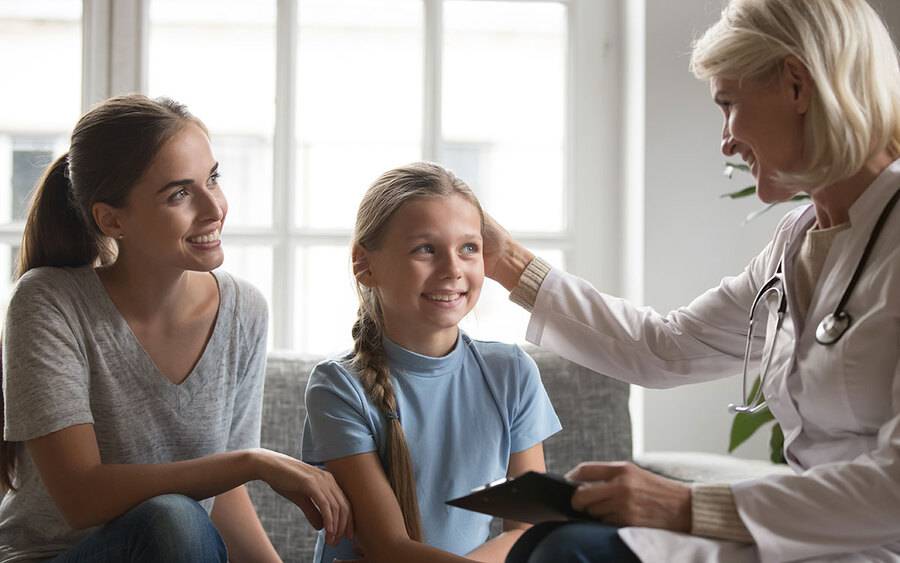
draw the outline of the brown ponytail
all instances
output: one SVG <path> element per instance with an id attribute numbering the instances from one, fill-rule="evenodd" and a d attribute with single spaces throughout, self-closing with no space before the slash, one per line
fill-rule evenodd
<path id="1" fill-rule="evenodd" d="M 352 328 L 354 351 L 351 363 L 369 397 L 388 419 L 388 457 L 385 469 L 390 483 L 402 511 L 408 535 L 413 540 L 422 541 L 421 522 L 411 457 L 401 422 L 383 344 L 383 316 L 377 292 L 357 281 L 356 287 L 359 299 L 358 317 Z M 420 162 L 390 170 L 381 175 L 367 191 L 359 207 L 352 246 L 370 250 L 377 249 L 391 217 L 405 202 L 422 197 L 443 197 L 458 195 L 472 203 L 483 217 L 480 205 L 472 190 L 450 172 L 433 163 Z"/>
<path id="2" fill-rule="evenodd" d="M 115 260 L 117 245 L 102 233 L 93 220 L 94 203 L 106 203 L 115 207 L 123 207 L 133 187 L 151 164 L 161 146 L 191 121 L 206 131 L 205 126 L 188 112 L 185 106 L 165 98 L 151 99 L 141 95 L 126 95 L 108 99 L 87 112 L 76 124 L 71 137 L 69 151 L 57 159 L 46 169 L 31 198 L 16 268 L 17 279 L 33 268 L 46 266 L 63 267 L 110 264 Z M 0 443 L 0 492 L 12 490 L 17 454 L 16 444 L 3 439 Z M 4 420 L 4 398 L 0 396 L 0 420 Z"/>
<path id="3" fill-rule="evenodd" d="M 71 185 L 68 175 L 68 152 L 50 165 L 37 185 L 32 196 L 17 262 L 16 279 L 31 269 L 43 265 L 66 266 L 77 266 L 92 263 L 98 254 L 99 238 L 87 229 L 81 214 L 73 204 L 71 198 Z"/>

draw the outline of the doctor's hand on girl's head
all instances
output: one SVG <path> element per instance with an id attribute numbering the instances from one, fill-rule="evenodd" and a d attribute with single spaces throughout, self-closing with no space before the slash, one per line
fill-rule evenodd
<path id="1" fill-rule="evenodd" d="M 259 473 L 264 481 L 275 491 L 295 504 L 303 511 L 307 519 L 315 529 L 326 529 L 326 542 L 335 546 L 342 537 L 353 538 L 353 517 L 349 502 L 333 477 L 329 472 L 307 464 L 291 457 L 271 450 L 259 449 L 253 452 L 259 465 Z"/>
<path id="2" fill-rule="evenodd" d="M 534 258 L 534 254 L 515 240 L 506 229 L 491 216 L 485 212 L 483 233 L 484 241 L 483 250 L 485 275 L 494 280 L 510 291 L 517 285 L 520 277 L 528 263 Z"/>
<path id="3" fill-rule="evenodd" d="M 501 225 L 489 214 L 485 212 L 484 217 L 484 227 L 483 231 L 484 243 L 483 251 L 485 268 L 485 275 L 491 278 L 494 273 L 498 262 L 513 240 L 509 232 Z"/>
<path id="4" fill-rule="evenodd" d="M 685 484 L 662 477 L 628 462 L 584 462 L 565 475 L 569 480 L 581 482 L 572 498 L 572 505 L 576 510 L 583 511 L 606 523 L 621 526 L 632 526 L 658 528 L 688 533 L 691 527 L 691 488 Z"/>

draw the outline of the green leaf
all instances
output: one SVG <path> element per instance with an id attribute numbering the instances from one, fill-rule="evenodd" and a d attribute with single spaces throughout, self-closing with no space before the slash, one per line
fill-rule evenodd
<path id="1" fill-rule="evenodd" d="M 780 464 L 786 464 L 783 447 L 784 447 L 784 436 L 780 424 L 777 423 L 773 425 L 770 440 L 770 459 L 773 463 Z"/>
<path id="2" fill-rule="evenodd" d="M 723 198 L 737 199 L 746 197 L 751 196 L 756 194 L 756 186 L 752 185 L 737 191 L 723 194 L 719 196 Z"/>
<path id="3" fill-rule="evenodd" d="M 726 167 L 731 167 L 735 169 L 744 171 L 745 172 L 750 172 L 751 170 L 750 166 L 746 164 L 742 163 L 725 162 Z"/>
<path id="4" fill-rule="evenodd" d="M 764 408 L 758 412 L 753 414 L 745 413 L 740 413 L 736 414 L 732 424 L 728 452 L 732 452 L 752 436 L 760 427 L 775 419 L 768 408 Z M 760 383 L 758 376 L 753 384 L 751 392 L 749 396 L 753 397 L 756 393 Z"/>

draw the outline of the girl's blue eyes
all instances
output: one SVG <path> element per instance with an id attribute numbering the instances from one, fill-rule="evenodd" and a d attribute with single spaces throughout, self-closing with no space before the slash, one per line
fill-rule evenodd
<path id="1" fill-rule="evenodd" d="M 424 244 L 413 248 L 413 254 L 433 254 L 435 250 L 434 246 L 430 244 Z M 461 248 L 461 252 L 464 254 L 477 254 L 479 251 L 479 246 L 474 243 L 466 243 Z"/>

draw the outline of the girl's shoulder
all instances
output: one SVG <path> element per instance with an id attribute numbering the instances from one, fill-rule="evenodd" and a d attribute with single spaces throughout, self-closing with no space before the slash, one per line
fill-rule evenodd
<path id="1" fill-rule="evenodd" d="M 308 386 L 318 385 L 348 387 L 360 387 L 359 377 L 352 366 L 352 353 L 348 351 L 333 355 L 321 361 L 314 366 L 310 374 L 309 379 Z"/>
<path id="2" fill-rule="evenodd" d="M 366 394 L 357 374 L 351 366 L 352 354 L 348 352 L 324 359 L 314 366 L 309 376 L 306 390 L 307 404 L 314 402 L 309 399 L 321 399 L 325 396 L 337 397 L 344 401 L 358 406 L 366 403 Z"/>
<path id="3" fill-rule="evenodd" d="M 537 366 L 533 359 L 528 355 L 520 345 L 502 342 L 474 339 L 463 333 L 463 341 L 473 355 L 477 357 L 490 374 L 496 373 L 501 374 L 505 377 L 512 375 L 526 378 L 538 372 Z"/>

